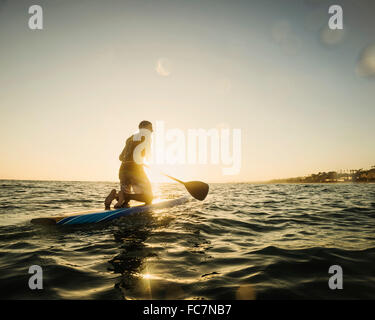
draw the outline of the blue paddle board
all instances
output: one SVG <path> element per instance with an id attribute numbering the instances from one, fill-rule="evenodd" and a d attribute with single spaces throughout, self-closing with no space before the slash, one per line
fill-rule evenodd
<path id="1" fill-rule="evenodd" d="M 97 212 L 83 213 L 77 213 L 69 216 L 57 217 L 40 218 L 32 219 L 31 223 L 35 224 L 52 225 L 73 225 L 94 223 L 105 222 L 109 221 L 125 216 L 137 213 L 146 212 L 151 210 L 158 209 L 173 207 L 185 203 L 189 201 L 189 197 L 181 197 L 181 198 L 153 203 L 149 205 L 141 205 L 132 207 L 116 209 Z"/>

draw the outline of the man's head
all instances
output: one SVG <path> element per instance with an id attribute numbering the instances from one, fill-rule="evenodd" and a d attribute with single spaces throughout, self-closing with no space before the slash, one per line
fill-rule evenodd
<path id="1" fill-rule="evenodd" d="M 141 128 L 147 129 L 152 132 L 153 132 L 152 123 L 148 121 L 145 120 L 140 122 L 138 127 L 140 128 L 138 129 L 143 129 Z"/>

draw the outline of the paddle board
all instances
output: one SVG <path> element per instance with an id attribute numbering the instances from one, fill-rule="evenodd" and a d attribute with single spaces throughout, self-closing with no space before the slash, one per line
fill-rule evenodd
<path id="1" fill-rule="evenodd" d="M 71 225 L 84 224 L 104 222 L 110 221 L 120 217 L 126 216 L 132 214 L 144 212 L 156 209 L 168 208 L 186 203 L 190 199 L 187 197 L 182 197 L 176 199 L 163 201 L 150 204 L 151 205 L 142 205 L 131 207 L 112 210 L 101 211 L 97 212 L 83 213 L 78 213 L 68 216 L 56 217 L 36 218 L 31 220 L 31 223 L 35 224 L 52 225 Z"/>

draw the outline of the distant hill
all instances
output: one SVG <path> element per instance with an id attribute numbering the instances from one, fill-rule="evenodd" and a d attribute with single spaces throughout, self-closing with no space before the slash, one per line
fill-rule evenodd
<path id="1" fill-rule="evenodd" d="M 282 179 L 275 179 L 268 182 L 273 183 L 326 183 L 349 182 L 375 182 L 375 166 L 372 166 L 371 169 L 366 170 L 360 169 L 351 170 L 347 170 L 347 172 L 340 171 L 340 172 L 333 171 L 327 172 L 320 172 L 316 174 L 312 174 L 308 176 L 298 177 Z"/>

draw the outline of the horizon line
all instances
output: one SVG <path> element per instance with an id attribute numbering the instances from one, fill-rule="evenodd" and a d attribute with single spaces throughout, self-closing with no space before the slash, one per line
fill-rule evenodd
<path id="1" fill-rule="evenodd" d="M 115 183 L 119 183 L 119 181 L 99 180 L 66 180 L 46 179 L 27 179 L 7 178 L 0 178 L 0 181 L 34 181 L 55 182 L 96 182 Z M 251 181 L 235 181 L 217 182 L 213 182 L 207 181 L 207 183 L 235 183 L 266 183 L 272 181 L 273 179 L 271 180 Z M 157 183 L 174 184 L 174 182 L 170 182 L 166 181 L 168 182 L 150 182 L 153 183 Z"/>

